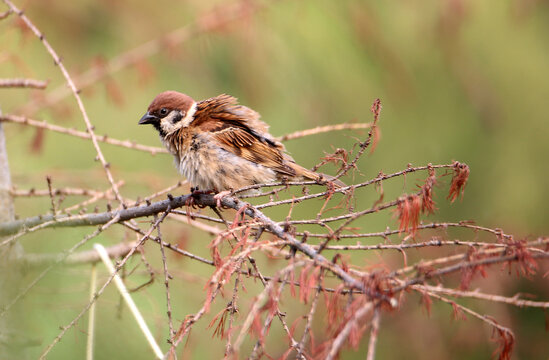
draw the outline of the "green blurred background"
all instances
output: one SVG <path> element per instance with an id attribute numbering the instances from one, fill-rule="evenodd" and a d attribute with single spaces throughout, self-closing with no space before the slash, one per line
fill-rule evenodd
<path id="1" fill-rule="evenodd" d="M 97 133 L 157 146 L 161 145 L 152 129 L 136 125 L 154 95 L 164 90 L 180 90 L 199 100 L 226 92 L 260 113 L 275 136 L 320 125 L 371 121 L 370 107 L 375 98 L 382 99 L 381 140 L 374 154 L 360 161 L 361 174 L 344 179 L 348 184 L 406 168 L 407 164 L 449 163 L 455 159 L 470 165 L 471 173 L 464 199 L 450 206 L 444 199 L 448 185 L 440 185 L 437 214 L 429 220 L 449 221 L 468 220 L 490 227 L 500 227 L 520 237 L 548 234 L 548 225 L 549 85 L 549 5 L 539 0 L 506 1 L 395 1 L 391 2 L 303 0 L 255 1 L 243 1 L 249 12 L 212 31 L 195 31 L 188 40 L 173 45 L 169 40 L 160 41 L 160 50 L 82 90 L 84 102 Z M 75 77 L 90 68 L 101 69 L 110 60 L 146 42 L 203 19 L 205 15 L 222 17 L 229 1 L 75 1 L 43 0 L 18 2 L 51 43 Z M 55 187 L 67 186 L 106 189 L 108 185 L 89 141 L 5 123 L 13 183 L 19 189 L 46 188 L 45 175 L 52 175 Z M 413 298 L 405 319 L 398 318 L 401 313 L 389 314 L 380 335 L 379 359 L 415 358 L 488 358 L 497 346 L 489 342 L 490 329 L 472 320 L 452 323 L 448 306 L 435 307 L 429 318 Z M 43 345 L 26 350 L 32 359 L 86 303 L 88 267 L 55 269 L 19 306 L 24 324 Z M 0 22 L 0 77 L 26 77 L 50 80 L 47 92 L 65 83 L 43 46 L 12 16 Z M 125 179 L 123 194 L 130 198 L 146 195 L 173 183 L 178 178 L 170 157 L 101 145 L 117 179 Z M 99 302 L 97 358 L 137 359 L 151 357 L 126 310 L 117 320 L 118 296 L 112 288 Z M 542 312 L 491 306 L 492 314 L 517 333 L 516 358 L 547 358 L 549 351 Z M 366 132 L 334 132 L 286 142 L 287 149 L 299 163 L 309 168 L 338 146 L 350 149 L 357 138 L 364 139 Z M 201 289 L 212 269 L 177 259 L 190 288 L 173 286 L 177 320 L 197 310 L 204 294 Z M 23 238 L 22 243 L 27 252 L 58 252 L 71 246 L 91 229 L 46 231 Z M 153 285 L 135 296 L 162 340 L 166 329 L 162 272 Z M 85 129 L 72 97 L 68 96 L 63 101 L 28 115 L 64 126 Z M 195 327 L 184 358 L 219 358 L 224 344 L 210 345 L 211 332 L 202 324 Z M 29 104 L 45 96 L 41 91 L 1 89 L 0 104 L 3 113 L 27 114 Z M 50 354 L 54 359 L 83 358 L 85 343 L 85 319 Z M 510 296 L 521 290 L 548 299 L 547 279 L 528 282 L 505 278 L 492 285 L 491 291 Z M 15 205 L 20 218 L 49 211 L 49 199 L 17 199 Z M 165 225 L 175 238 L 193 239 L 187 245 L 191 250 L 208 257 L 207 239 L 196 242 L 191 231 L 176 224 Z M 360 224 L 371 232 L 396 223 L 387 214 Z M 106 245 L 118 242 L 126 234 L 120 229 L 110 231 L 99 237 Z M 142 264 L 129 281 L 137 286 L 149 279 Z M 357 353 L 346 351 L 343 358 L 364 358 L 365 343 Z M 389 200 L 404 191 L 402 182 L 393 186 Z M 159 265 L 158 251 L 149 251 L 153 264 Z M 375 193 L 358 200 L 370 203 Z M 488 308 L 475 304 L 480 312 Z"/>

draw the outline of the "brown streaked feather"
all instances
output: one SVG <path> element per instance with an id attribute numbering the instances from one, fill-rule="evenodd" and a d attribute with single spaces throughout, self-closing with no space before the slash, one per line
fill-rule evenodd
<path id="1" fill-rule="evenodd" d="M 219 146 L 228 151 L 245 159 L 272 169 L 282 175 L 293 177 L 297 175 L 294 169 L 288 164 L 291 162 L 290 158 L 283 153 L 280 148 L 273 146 L 268 143 L 262 141 L 256 136 L 239 127 L 229 127 L 213 133 L 212 134 L 218 142 Z"/>
<path id="2" fill-rule="evenodd" d="M 338 180 L 333 180 L 333 177 L 311 171 L 295 163 L 291 156 L 285 153 L 284 145 L 274 140 L 268 132 L 268 125 L 261 121 L 258 113 L 246 107 L 237 104 L 237 99 L 229 95 L 224 94 L 197 103 L 197 114 L 193 123 L 203 131 L 210 132 L 218 142 L 219 146 L 232 153 L 245 159 L 272 169 L 277 172 L 279 176 L 300 177 L 316 181 L 322 178 L 328 181 L 333 181 L 338 188 L 346 185 Z"/>
<path id="3" fill-rule="evenodd" d="M 288 164 L 293 168 L 297 175 L 306 179 L 317 181 L 321 180 L 333 182 L 336 188 L 346 187 L 346 184 L 330 175 L 327 175 L 323 173 L 318 173 L 307 169 L 299 165 L 294 162 Z"/>
<path id="4" fill-rule="evenodd" d="M 268 127 L 264 122 L 260 121 L 258 113 L 244 106 L 237 105 L 237 99 L 231 96 L 223 94 L 197 103 L 197 110 L 193 125 L 199 127 L 202 131 L 209 132 L 218 142 L 221 148 L 245 159 L 272 169 L 281 175 L 293 177 L 297 176 L 295 170 L 289 163 L 294 161 L 290 156 L 284 153 L 284 146 L 280 143 L 275 141 L 268 133 Z"/>
<path id="5" fill-rule="evenodd" d="M 224 94 L 198 102 L 197 109 L 194 122 L 195 126 L 199 126 L 204 131 L 218 130 L 211 127 L 226 127 L 229 125 L 246 128 L 263 135 L 268 133 L 268 125 L 259 119 L 260 115 L 255 111 L 245 106 L 237 105 L 237 98 Z M 268 140 L 273 140 L 268 135 Z"/>

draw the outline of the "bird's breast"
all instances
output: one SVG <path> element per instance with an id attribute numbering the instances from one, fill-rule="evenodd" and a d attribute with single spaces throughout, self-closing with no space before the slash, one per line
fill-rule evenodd
<path id="1" fill-rule="evenodd" d="M 219 191 L 233 189 L 237 189 L 249 185 L 270 182 L 276 180 L 276 173 L 271 169 L 251 161 L 247 160 L 228 151 L 219 146 L 213 138 L 208 133 L 200 133 L 187 136 L 181 144 L 182 145 L 174 155 L 177 167 L 181 174 L 186 177 L 192 186 L 197 186 L 203 190 L 215 190 Z"/>

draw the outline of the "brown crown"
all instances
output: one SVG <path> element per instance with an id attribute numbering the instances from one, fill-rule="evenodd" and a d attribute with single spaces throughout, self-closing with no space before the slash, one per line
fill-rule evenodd
<path id="1" fill-rule="evenodd" d="M 195 101 L 189 96 L 175 91 L 165 91 L 156 96 L 155 98 L 149 106 L 147 110 L 151 113 L 154 113 L 162 108 L 183 110 L 183 111 L 187 112 Z"/>

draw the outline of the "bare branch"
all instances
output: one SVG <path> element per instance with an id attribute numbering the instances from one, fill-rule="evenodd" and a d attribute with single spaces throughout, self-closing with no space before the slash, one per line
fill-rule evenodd
<path id="1" fill-rule="evenodd" d="M 0 79 L 0 88 L 27 88 L 44 89 L 47 87 L 48 81 L 44 81 L 32 79 L 21 79 Z"/>
<path id="2" fill-rule="evenodd" d="M 375 307 L 373 315 L 371 325 L 371 329 L 367 355 L 367 360 L 375 360 L 375 351 L 378 337 L 381 314 L 381 311 L 379 307 Z"/>
<path id="3" fill-rule="evenodd" d="M 55 339 L 45 348 L 40 357 L 40 359 L 45 359 L 47 355 L 62 338 L 69 329 L 75 326 L 78 321 L 82 317 L 105 290 L 108 285 L 112 282 L 115 276 L 137 249 L 140 246 L 148 239 L 150 235 L 158 225 L 161 221 L 162 222 L 169 212 L 169 209 L 164 213 L 147 232 L 126 255 L 117 265 L 114 272 L 109 277 L 102 287 L 98 290 L 94 297 L 82 310 L 67 326 L 61 327 L 61 331 Z M 115 218 L 112 222 L 113 224 L 119 219 Z"/>
<path id="4" fill-rule="evenodd" d="M 49 124 L 44 121 L 41 121 L 28 118 L 22 116 L 6 114 L 7 115 L 0 115 L 0 122 L 11 122 L 31 126 L 77 137 L 88 140 L 92 138 L 92 136 L 89 132 L 85 132 L 72 129 L 53 124 Z M 96 136 L 96 140 L 99 142 L 103 142 L 111 145 L 147 152 L 153 155 L 160 153 L 168 153 L 166 149 L 162 148 L 138 144 L 132 141 L 126 140 L 120 140 L 111 138 L 106 135 L 101 136 Z"/>
<path id="5" fill-rule="evenodd" d="M 80 90 L 92 85 L 112 74 L 141 62 L 145 59 L 165 49 L 166 45 L 173 47 L 190 39 L 192 39 L 204 33 L 208 33 L 216 30 L 236 21 L 242 21 L 243 18 L 252 14 L 263 7 L 258 3 L 244 0 L 236 3 L 231 3 L 218 9 L 208 10 L 203 16 L 199 16 L 195 22 L 176 29 L 155 39 L 151 40 L 125 52 L 108 61 L 104 66 L 96 67 L 90 67 L 90 69 L 74 79 L 74 83 L 78 84 Z M 64 86 L 60 86 L 55 89 L 42 101 L 32 103 L 26 107 L 25 112 L 32 114 L 45 106 L 50 106 L 57 103 L 71 94 L 71 91 Z"/>
<path id="6" fill-rule="evenodd" d="M 312 135 L 329 132 L 343 130 L 350 130 L 367 129 L 371 127 L 373 123 L 343 123 L 333 125 L 321 126 L 309 129 L 294 132 L 277 138 L 277 140 L 282 142 L 296 139 Z"/>
<path id="7" fill-rule="evenodd" d="M 66 257 L 63 261 L 65 265 L 77 265 L 94 263 L 100 261 L 100 258 L 98 254 L 95 250 L 88 250 L 77 253 L 74 253 Z M 36 267 L 46 265 L 57 262 L 59 260 L 60 254 L 37 254 L 27 253 L 22 260 L 26 266 Z M 136 242 L 129 242 L 127 243 L 120 243 L 107 248 L 106 249 L 109 257 L 113 259 L 125 256 L 136 244 Z"/>
<path id="8" fill-rule="evenodd" d="M 330 360 L 337 358 L 338 354 L 348 337 L 353 327 L 357 326 L 357 325 L 362 319 L 364 317 L 372 311 L 373 307 L 373 302 L 367 302 L 355 312 L 353 317 L 347 321 L 344 327 L 339 333 L 332 343 L 331 347 L 328 354 L 325 359 Z"/>
<path id="9" fill-rule="evenodd" d="M 54 268 L 65 260 L 69 255 L 73 253 L 79 248 L 85 244 L 91 239 L 96 237 L 102 232 L 117 222 L 119 218 L 115 218 L 99 227 L 96 231 L 86 236 L 72 247 L 63 253 L 59 254 L 56 260 L 51 264 L 44 270 L 32 281 L 10 302 L 0 311 L 0 317 L 4 316 L 8 312 L 10 308 L 14 305 L 30 291 L 40 280 Z"/>
<path id="10" fill-rule="evenodd" d="M 25 24 L 36 36 L 41 42 L 54 60 L 55 64 L 58 66 L 64 77 L 71 91 L 77 102 L 80 111 L 83 117 L 87 130 L 91 137 L 91 140 L 96 151 L 98 159 L 100 160 L 114 193 L 122 205 L 123 203 L 123 199 L 119 193 L 118 188 L 110 171 L 109 166 L 99 146 L 94 130 L 83 103 L 75 84 L 64 65 L 60 57 L 45 38 L 45 37 L 36 26 L 32 23 L 28 17 L 9 0 L 3 0 L 14 13 L 16 13 Z"/>
<path id="11" fill-rule="evenodd" d="M 413 285 L 412 289 L 419 289 L 423 291 L 428 291 L 431 293 L 439 293 L 449 295 L 455 297 L 462 297 L 480 299 L 492 302 L 496 302 L 503 303 L 520 307 L 531 307 L 549 309 L 549 301 L 544 302 L 521 299 L 517 295 L 512 297 L 507 297 L 499 295 L 487 294 L 477 291 L 466 291 L 447 288 L 438 286 L 422 285 Z"/>

